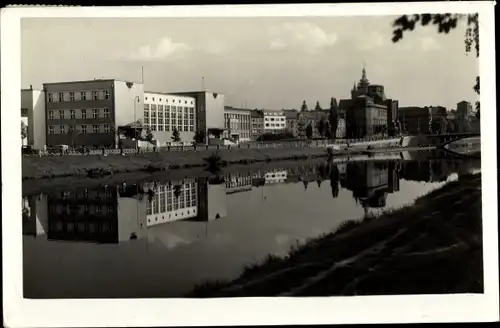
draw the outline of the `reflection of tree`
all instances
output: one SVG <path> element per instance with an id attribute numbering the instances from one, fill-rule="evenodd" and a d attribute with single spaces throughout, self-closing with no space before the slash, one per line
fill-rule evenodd
<path id="1" fill-rule="evenodd" d="M 318 188 L 322 187 L 321 186 L 322 180 L 318 178 L 317 181 Z"/>
<path id="2" fill-rule="evenodd" d="M 305 191 L 306 189 L 307 191 L 308 186 L 308 182 L 304 180 L 303 183 Z"/>
<path id="3" fill-rule="evenodd" d="M 339 182 L 340 174 L 337 165 L 333 164 L 334 165 L 331 165 L 329 174 L 331 190 L 332 190 L 332 196 L 333 198 L 337 198 L 339 193 Z"/>

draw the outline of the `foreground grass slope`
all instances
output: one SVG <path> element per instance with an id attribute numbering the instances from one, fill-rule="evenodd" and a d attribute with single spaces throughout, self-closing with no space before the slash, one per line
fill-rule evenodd
<path id="1" fill-rule="evenodd" d="M 206 282 L 196 287 L 187 297 L 293 296 L 364 295 L 419 294 L 483 292 L 482 247 L 481 175 L 466 175 L 418 199 L 413 206 L 386 213 L 376 218 L 370 218 L 360 221 L 347 221 L 336 231 L 292 248 L 286 258 L 270 256 L 259 263 L 246 267 L 241 276 L 230 282 Z"/>

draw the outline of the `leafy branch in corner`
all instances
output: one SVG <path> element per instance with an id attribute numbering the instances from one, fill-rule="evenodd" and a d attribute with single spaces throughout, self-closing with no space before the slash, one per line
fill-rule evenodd
<path id="1" fill-rule="evenodd" d="M 401 40 L 404 36 L 404 32 L 413 31 L 418 24 L 424 26 L 433 25 L 438 27 L 438 33 L 448 34 L 451 30 L 455 30 L 459 21 L 466 20 L 467 27 L 464 35 L 465 51 L 468 55 L 474 49 L 476 53 L 476 57 L 479 57 L 479 18 L 478 13 L 470 14 L 452 14 L 448 13 L 442 14 L 426 14 L 404 15 L 396 19 L 393 23 L 393 28 L 394 26 L 392 41 L 395 43 Z M 475 92 L 479 95 L 480 91 L 479 76 L 476 76 L 476 83 L 473 88 Z M 476 115 L 479 119 L 480 111 L 480 102 L 476 101 Z"/>

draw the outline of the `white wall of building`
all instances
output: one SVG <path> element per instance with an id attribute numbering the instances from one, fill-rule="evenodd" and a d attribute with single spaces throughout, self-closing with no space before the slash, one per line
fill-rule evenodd
<path id="1" fill-rule="evenodd" d="M 144 92 L 143 121 L 144 125 L 150 127 L 153 135 L 159 142 L 161 147 L 173 142 L 172 136 L 174 128 L 178 129 L 181 140 L 184 144 L 190 144 L 194 139 L 196 128 L 196 101 L 195 97 L 174 95 L 151 92 Z M 175 124 L 173 118 L 175 114 Z"/>
<path id="2" fill-rule="evenodd" d="M 286 117 L 284 113 L 277 111 L 276 112 L 270 111 L 266 111 L 268 112 L 264 112 L 264 133 L 276 132 L 280 132 L 285 130 L 286 128 Z"/>
<path id="3" fill-rule="evenodd" d="M 114 80 L 114 94 L 115 116 L 115 126 L 123 126 L 134 122 L 134 120 L 142 119 L 143 109 L 144 89 L 143 84 L 134 82 L 131 84 L 128 82 Z"/>
<path id="4" fill-rule="evenodd" d="M 145 235 L 147 227 L 146 222 L 146 212 L 147 196 L 140 200 L 136 197 L 132 198 L 128 197 L 118 197 L 117 211 L 118 219 L 118 238 L 119 242 L 129 241 L 133 233 L 139 239 Z"/>
<path id="5" fill-rule="evenodd" d="M 205 102 L 206 124 L 207 129 L 219 129 L 223 130 L 225 126 L 224 118 L 225 96 L 219 93 L 205 92 Z"/>
<path id="6" fill-rule="evenodd" d="M 25 124 L 27 124 L 27 139 L 25 143 L 35 149 L 42 149 L 46 142 L 45 94 L 42 90 L 21 90 L 21 109 L 26 108 L 29 116 L 25 120 Z"/>

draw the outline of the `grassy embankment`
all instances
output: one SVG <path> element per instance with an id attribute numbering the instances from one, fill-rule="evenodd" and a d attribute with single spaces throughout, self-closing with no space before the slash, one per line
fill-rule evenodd
<path id="1" fill-rule="evenodd" d="M 23 156 L 22 165 L 22 180 L 39 179 L 45 179 L 65 177 L 73 177 L 100 178 L 107 175 L 132 172 L 154 172 L 186 168 L 205 167 L 209 158 L 216 155 L 220 158 L 219 164 L 223 166 L 238 164 L 249 164 L 276 161 L 309 159 L 328 156 L 324 148 L 315 148 L 306 147 L 302 148 L 273 148 L 251 149 L 224 149 L 217 151 L 212 150 L 188 151 L 154 152 L 135 155 L 119 156 L 115 155 L 105 156 L 100 155 L 84 156 Z M 363 153 L 362 149 L 335 153 L 337 155 Z M 401 151 L 394 148 L 387 151 Z"/>
<path id="2" fill-rule="evenodd" d="M 450 182 L 443 187 L 417 199 L 414 205 L 385 213 L 375 218 L 371 217 L 357 221 L 347 221 L 335 231 L 292 248 L 285 258 L 270 256 L 260 262 L 246 267 L 240 277 L 230 282 L 207 282 L 197 286 L 187 297 L 298 296 L 420 294 L 457 293 L 483 293 L 482 247 L 481 175 L 463 175 L 459 181 Z"/>

